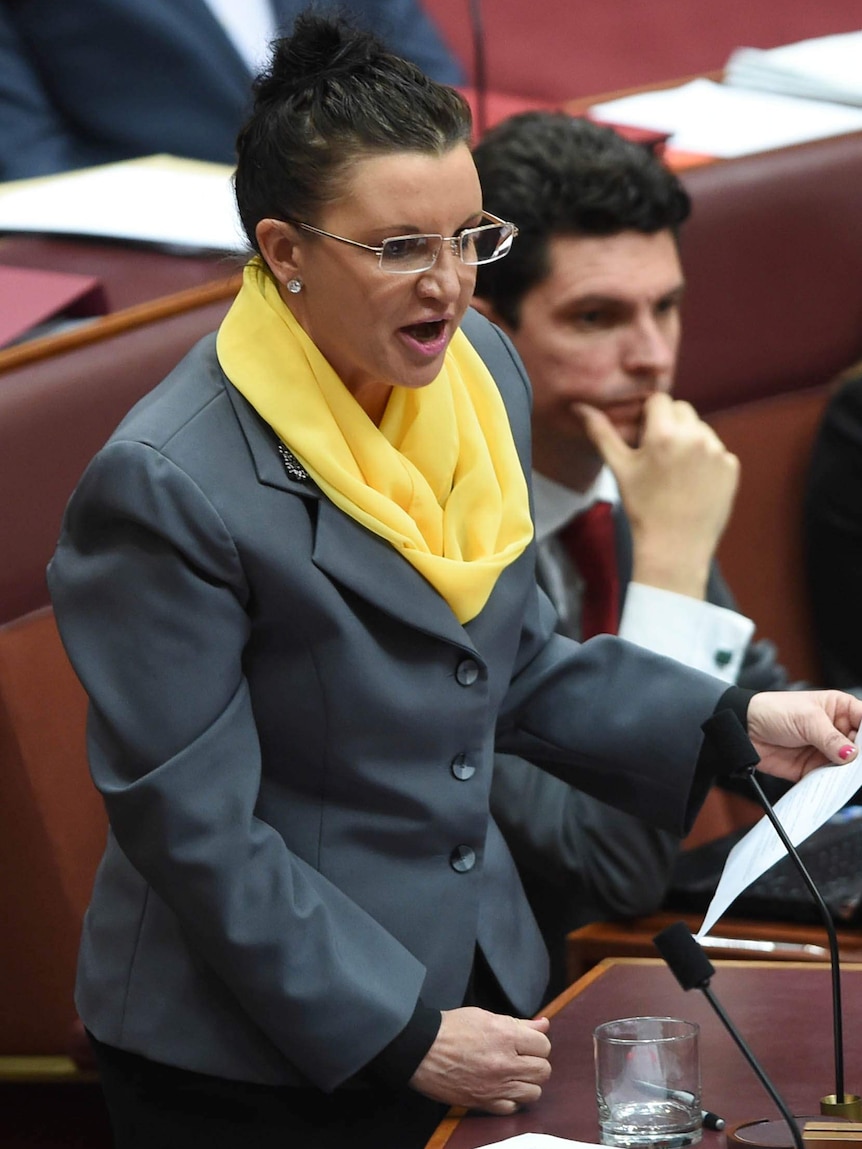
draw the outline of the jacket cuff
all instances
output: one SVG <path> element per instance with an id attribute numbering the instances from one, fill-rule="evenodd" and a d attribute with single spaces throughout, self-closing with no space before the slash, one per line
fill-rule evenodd
<path id="1" fill-rule="evenodd" d="M 686 819 L 686 832 L 690 830 L 696 815 L 700 809 L 713 782 L 718 778 L 725 778 L 732 774 L 736 768 L 735 764 L 727 761 L 715 747 L 711 740 L 704 737 L 693 776 Z M 750 702 L 756 692 L 733 684 L 720 697 L 713 711 L 714 715 L 723 710 L 730 710 L 736 714 L 745 730 L 747 727 L 747 713 Z"/>
<path id="2" fill-rule="evenodd" d="M 391 1086 L 403 1086 L 407 1084 L 428 1052 L 437 1036 L 442 1020 L 441 1011 L 428 1006 L 419 999 L 412 1016 L 406 1026 L 366 1067 L 367 1072 L 377 1079 Z"/>

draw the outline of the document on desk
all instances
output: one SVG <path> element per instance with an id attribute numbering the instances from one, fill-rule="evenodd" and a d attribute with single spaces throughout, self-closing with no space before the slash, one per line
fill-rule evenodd
<path id="1" fill-rule="evenodd" d="M 48 271 L 0 264 L 0 348 L 13 343 L 36 329 L 47 320 L 60 314 L 70 317 L 91 317 L 105 312 L 106 306 L 104 291 L 99 280 L 92 276 Z"/>
<path id="2" fill-rule="evenodd" d="M 529 1149 L 561 1149 L 575 1147 L 590 1146 L 591 1148 L 598 1143 L 584 1142 L 560 1138 L 552 1135 L 533 1133 L 525 1133 L 480 1147 L 479 1149 Z"/>
<path id="3" fill-rule="evenodd" d="M 181 249 L 235 252 L 247 249 L 236 209 L 231 182 L 231 166 L 165 156 L 153 156 L 48 176 L 0 184 L 0 231 L 85 235 L 159 244 Z"/>
<path id="4" fill-rule="evenodd" d="M 742 47 L 732 52 L 725 69 L 724 80 L 727 84 L 862 106 L 862 30 L 814 38 L 766 50 Z"/>
<path id="5" fill-rule="evenodd" d="M 841 104 L 733 87 L 705 79 L 698 79 L 674 88 L 643 92 L 593 106 L 588 110 L 591 118 L 622 125 L 630 125 L 669 133 L 670 148 L 721 158 L 731 158 L 862 130 L 862 109 Z"/>
<path id="6" fill-rule="evenodd" d="M 820 768 L 805 776 L 774 804 L 775 813 L 793 845 L 797 846 L 849 801 L 862 785 L 862 754 L 849 765 Z M 715 892 L 696 937 L 702 940 L 736 898 L 754 881 L 770 867 L 786 855 L 786 850 L 769 819 L 764 815 L 729 853 Z"/>

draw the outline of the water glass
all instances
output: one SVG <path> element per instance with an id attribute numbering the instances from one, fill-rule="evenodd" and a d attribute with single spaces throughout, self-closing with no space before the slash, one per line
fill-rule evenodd
<path id="1" fill-rule="evenodd" d="M 596 1087 L 601 1143 L 616 1146 L 686 1146 L 700 1141 L 702 1135 L 701 1080 L 698 1039 L 699 1029 L 696 1023 L 667 1017 L 635 1017 L 611 1021 L 597 1027 L 594 1032 Z"/>

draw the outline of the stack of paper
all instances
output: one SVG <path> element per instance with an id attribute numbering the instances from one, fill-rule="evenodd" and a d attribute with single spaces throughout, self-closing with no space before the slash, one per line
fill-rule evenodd
<path id="1" fill-rule="evenodd" d="M 669 134 L 669 147 L 683 151 L 721 158 L 731 158 L 862 130 L 862 108 L 732 87 L 705 79 L 699 79 L 677 87 L 640 93 L 591 107 L 588 115 L 600 121 L 646 128 Z"/>
<path id="2" fill-rule="evenodd" d="M 537 1133 L 525 1133 L 494 1142 L 480 1149 L 594 1149 L 595 1143 L 576 1141 L 557 1137 L 552 1135 Z"/>
<path id="3" fill-rule="evenodd" d="M 166 245 L 176 249 L 237 252 L 247 249 L 234 200 L 230 166 L 164 156 L 154 156 L 38 178 L 0 184 L 0 231 L 41 232 L 107 237 Z"/>
<path id="4" fill-rule="evenodd" d="M 769 50 L 739 48 L 732 53 L 725 70 L 725 82 L 734 86 L 808 98 L 862 106 L 862 31 L 810 39 Z"/>

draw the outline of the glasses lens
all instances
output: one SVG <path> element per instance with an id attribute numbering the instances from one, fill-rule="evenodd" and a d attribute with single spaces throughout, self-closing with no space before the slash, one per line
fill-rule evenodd
<path id="1" fill-rule="evenodd" d="M 422 271 L 432 267 L 437 257 L 441 244 L 441 237 L 434 235 L 412 235 L 387 239 L 383 242 L 380 260 L 381 269 L 388 272 L 403 273 Z"/>
<path id="2" fill-rule="evenodd" d="M 488 263 L 505 256 L 510 249 L 514 236 L 513 228 L 508 224 L 501 225 L 486 225 L 481 227 L 468 229 L 461 233 L 461 257 L 464 262 L 471 265 Z"/>

